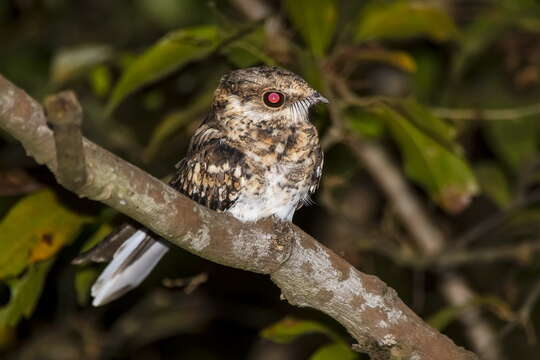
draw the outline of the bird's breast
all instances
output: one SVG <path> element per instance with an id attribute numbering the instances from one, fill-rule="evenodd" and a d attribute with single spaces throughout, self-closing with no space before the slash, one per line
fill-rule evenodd
<path id="1" fill-rule="evenodd" d="M 283 219 L 290 220 L 299 203 L 306 198 L 312 183 L 313 175 L 316 170 L 319 148 L 317 134 L 314 128 L 294 128 L 290 127 L 279 132 L 271 129 L 263 130 L 253 130 L 249 136 L 250 141 L 242 144 L 244 153 L 252 175 L 243 188 L 243 193 L 238 201 L 230 211 L 233 215 L 242 220 L 255 220 L 268 216 L 275 215 Z"/>

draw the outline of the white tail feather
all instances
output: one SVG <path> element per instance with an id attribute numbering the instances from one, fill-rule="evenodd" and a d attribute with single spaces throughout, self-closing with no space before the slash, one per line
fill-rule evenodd
<path id="1" fill-rule="evenodd" d="M 92 303 L 95 306 L 99 306 L 114 300 L 126 292 L 138 286 L 148 275 L 157 264 L 163 255 L 168 251 L 168 247 L 158 241 L 152 240 L 153 242 L 141 255 L 128 265 L 125 263 L 130 259 L 130 255 L 139 248 L 147 236 L 145 231 L 139 230 L 126 240 L 122 245 L 115 253 L 112 260 L 101 274 L 92 287 L 91 292 L 94 299 Z"/>

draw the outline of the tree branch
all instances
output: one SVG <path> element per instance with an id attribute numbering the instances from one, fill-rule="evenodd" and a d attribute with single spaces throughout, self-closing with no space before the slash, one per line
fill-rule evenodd
<path id="1" fill-rule="evenodd" d="M 56 148 L 69 149 L 69 151 L 65 151 L 57 152 L 58 176 L 58 181 L 67 188 L 73 191 L 79 190 L 86 182 L 86 172 L 81 129 L 82 121 L 82 110 L 74 92 L 64 92 L 57 95 L 50 96 L 45 99 L 44 105 L 49 121 L 54 126 L 54 139 Z"/>
<path id="2" fill-rule="evenodd" d="M 540 104 L 534 104 L 532 105 L 514 108 L 498 109 L 483 109 L 445 108 L 434 107 L 430 109 L 433 114 L 438 117 L 455 120 L 495 120 L 493 121 L 502 120 L 515 120 L 540 114 Z"/>
<path id="3" fill-rule="evenodd" d="M 416 243 L 423 253 L 429 257 L 435 257 L 445 250 L 447 241 L 441 230 L 432 222 L 424 208 L 405 181 L 398 168 L 394 165 L 389 156 L 383 148 L 374 143 L 355 138 L 347 138 L 347 142 L 358 158 L 368 169 L 370 173 L 377 181 L 391 202 L 404 225 L 411 234 Z M 464 312 L 460 317 L 461 322 L 466 326 L 467 332 L 475 349 L 483 358 L 491 360 L 498 360 L 502 358 L 501 352 L 494 340 L 496 336 L 489 323 L 482 318 L 478 309 L 472 308 Z M 467 303 L 474 297 L 473 292 L 464 278 L 458 274 L 449 271 L 441 278 L 441 290 L 448 302 L 454 306 L 460 306 Z"/>
<path id="4" fill-rule="evenodd" d="M 439 359 L 443 360 L 476 359 L 475 355 L 457 346 L 449 339 L 427 325 L 397 297 L 396 293 L 378 278 L 359 272 L 343 259 L 292 224 L 267 219 L 253 224 L 242 223 L 227 214 L 215 212 L 199 205 L 150 175 L 83 138 L 86 180 L 75 193 L 104 203 L 131 217 L 177 246 L 209 260 L 228 266 L 270 275 L 290 304 L 315 308 L 329 315 L 342 324 L 358 342 L 360 350 L 369 353 L 373 359 L 389 359 L 393 356 L 404 359 Z M 43 110 L 39 104 L 0 75 L 0 127 L 21 142 L 29 155 L 48 167 L 61 180 L 65 174 L 57 156 L 57 145 L 59 152 L 70 151 L 61 140 L 55 143 L 53 132 L 47 126 Z"/>

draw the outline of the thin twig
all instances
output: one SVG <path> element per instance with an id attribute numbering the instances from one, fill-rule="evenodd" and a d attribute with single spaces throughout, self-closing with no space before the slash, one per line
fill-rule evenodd
<path id="1" fill-rule="evenodd" d="M 534 104 L 532 105 L 514 108 L 498 109 L 477 109 L 455 108 L 449 108 L 431 107 L 431 112 L 436 116 L 443 118 L 454 120 L 515 120 L 536 115 L 540 115 L 540 104 Z"/>
<path id="2" fill-rule="evenodd" d="M 333 75 L 328 77 L 328 78 L 338 93 L 343 102 L 348 105 L 352 105 L 362 107 L 368 107 L 376 105 L 383 103 L 391 103 L 395 102 L 401 99 L 397 98 L 384 96 L 368 96 L 362 97 L 355 94 L 349 87 L 346 80 L 338 74 L 331 74 Z"/>
<path id="3" fill-rule="evenodd" d="M 162 282 L 163 286 L 170 288 L 177 288 L 184 287 L 184 293 L 189 294 L 193 293 L 199 286 L 207 282 L 208 278 L 208 275 L 205 271 L 194 276 L 186 278 L 165 278 Z"/>
<path id="4" fill-rule="evenodd" d="M 540 251 L 540 242 L 536 241 L 532 242 L 527 242 L 516 245 L 492 247 L 493 248 L 483 248 L 471 250 L 459 250 L 446 252 L 432 259 L 427 259 L 423 266 L 428 266 L 435 265 L 436 267 L 445 268 L 461 266 L 472 264 L 489 263 L 504 261 L 513 261 L 524 262 L 530 260 L 533 255 Z"/>
<path id="5" fill-rule="evenodd" d="M 532 116 L 540 115 L 540 103 L 521 107 L 498 109 L 447 108 L 439 107 L 428 107 L 431 113 L 438 117 L 453 120 L 491 120 L 495 121 L 502 120 L 516 120 Z M 347 81 L 338 75 L 333 76 L 333 85 L 346 104 L 363 107 L 368 107 L 384 103 L 394 103 L 401 100 L 400 98 L 380 96 L 358 96 L 348 86 Z"/>
<path id="6" fill-rule="evenodd" d="M 540 298 L 540 279 L 534 285 L 530 291 L 529 294 L 521 307 L 518 312 L 517 321 L 509 323 L 500 331 L 498 338 L 501 339 L 506 336 L 514 330 L 517 326 L 521 325 L 526 331 L 528 335 L 530 343 L 535 340 L 535 333 L 530 320 L 531 314 L 535 306 Z"/>
<path id="7" fill-rule="evenodd" d="M 387 249 L 382 246 L 388 246 L 388 242 L 383 245 L 374 244 L 368 249 L 387 257 L 397 264 L 410 267 L 417 270 L 436 269 L 445 270 L 469 265 L 490 264 L 500 262 L 510 262 L 510 261 L 523 263 L 529 261 L 534 254 L 540 252 L 540 242 L 535 241 L 533 242 L 527 242 L 517 245 L 501 246 L 486 248 L 485 247 L 472 250 L 467 249 L 459 250 L 448 250 L 440 254 L 430 257 L 408 251 L 401 251 L 398 249 Z"/>
<path id="8" fill-rule="evenodd" d="M 484 236 L 495 229 L 512 216 L 516 214 L 517 212 L 530 205 L 540 201 L 540 191 L 535 191 L 522 199 L 522 200 L 514 203 L 508 208 L 497 213 L 485 220 L 480 222 L 460 236 L 455 239 L 453 247 L 457 249 L 461 249 L 466 247 Z"/>

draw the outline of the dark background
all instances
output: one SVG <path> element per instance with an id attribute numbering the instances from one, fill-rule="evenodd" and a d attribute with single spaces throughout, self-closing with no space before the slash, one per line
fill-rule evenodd
<path id="1" fill-rule="evenodd" d="M 0 73 L 40 101 L 47 95 L 65 89 L 75 90 L 84 109 L 84 134 L 88 138 L 158 177 L 166 177 L 184 153 L 191 135 L 210 106 L 211 94 L 222 74 L 232 69 L 260 64 L 279 65 L 295 71 L 332 101 L 331 107 L 318 106 L 312 116 L 325 146 L 325 171 L 315 205 L 300 210 L 293 221 L 360 269 L 386 281 L 417 314 L 461 345 L 479 352 L 485 359 L 533 359 L 540 350 L 536 332 L 540 319 L 536 305 L 540 292 L 540 227 L 538 150 L 540 109 L 540 5 L 534 0 L 350 1 L 329 0 L 263 1 L 134 0 L 130 1 L 0 0 Z M 1 359 L 343 359 L 366 358 L 347 351 L 352 339 L 335 321 L 313 310 L 295 308 L 280 300 L 279 290 L 268 277 L 219 266 L 175 248 L 142 286 L 120 300 L 101 308 L 89 307 L 89 287 L 101 267 L 70 265 L 72 258 L 101 239 L 125 218 L 100 204 L 78 198 L 58 186 L 49 172 L 27 157 L 17 141 L 0 132 L 0 354 Z M 367 165 L 352 149 L 366 141 L 382 145 L 433 223 L 447 239 L 444 251 L 427 257 Z M 455 274 L 467 283 L 472 294 L 461 304 L 448 302 L 447 274 Z M 492 340 L 480 345 L 468 332 L 480 324 L 479 334 Z M 331 129 L 340 129 L 342 136 L 333 139 Z"/>

